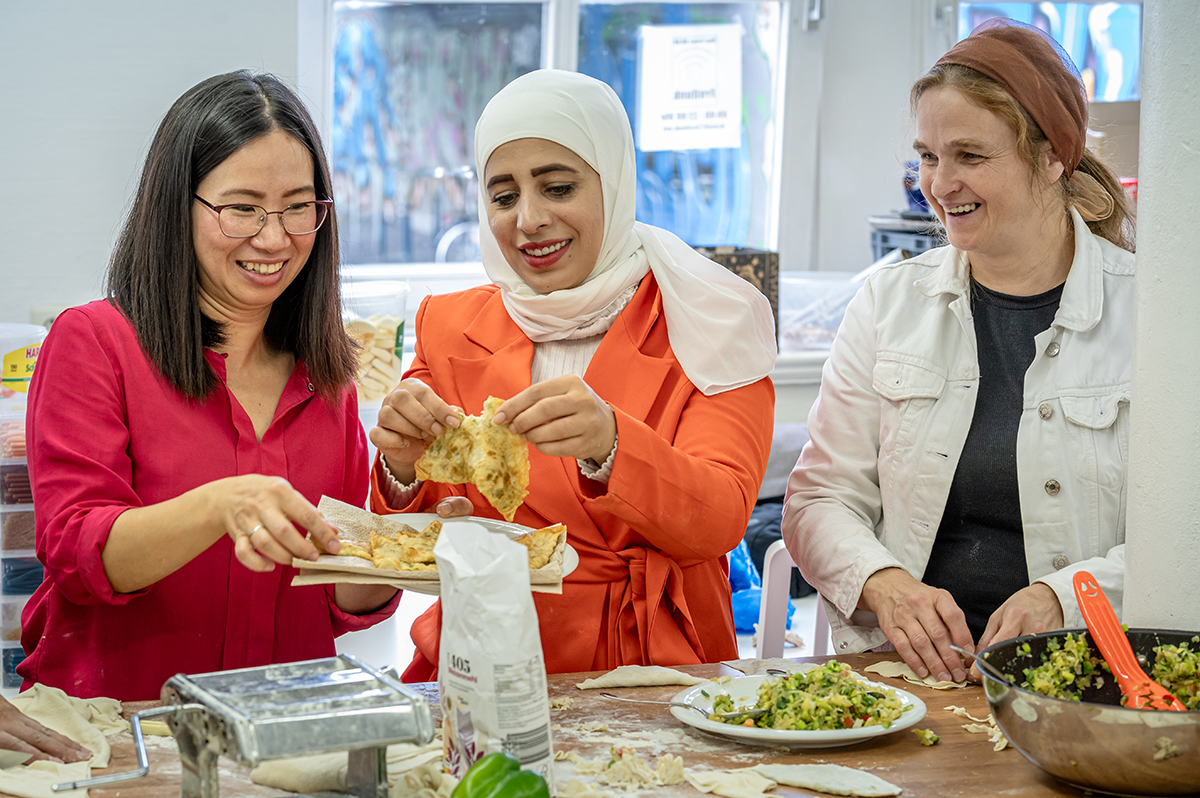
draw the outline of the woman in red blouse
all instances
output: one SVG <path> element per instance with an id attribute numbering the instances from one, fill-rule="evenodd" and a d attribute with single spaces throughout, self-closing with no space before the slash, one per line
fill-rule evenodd
<path id="1" fill-rule="evenodd" d="M 134 202 L 109 266 L 106 298 L 60 314 L 43 346 L 30 392 L 27 432 L 36 515 L 36 549 L 47 575 L 23 614 L 22 644 L 28 656 L 18 668 L 27 686 L 40 681 L 80 697 L 103 695 L 125 700 L 156 699 L 164 681 L 177 672 L 199 673 L 334 655 L 334 636 L 369 626 L 391 614 L 399 597 L 390 587 L 348 585 L 292 587 L 292 558 L 315 559 L 317 552 L 305 533 L 336 552 L 336 532 L 314 508 L 322 494 L 362 507 L 369 485 L 366 448 L 351 380 L 357 358 L 341 324 L 336 230 L 329 175 L 318 133 L 298 96 L 270 75 L 235 72 L 205 80 L 184 94 L 167 113 L 151 146 Z"/>

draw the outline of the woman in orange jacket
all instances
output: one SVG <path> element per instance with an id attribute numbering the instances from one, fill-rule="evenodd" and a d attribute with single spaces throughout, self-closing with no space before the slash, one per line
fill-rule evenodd
<path id="1" fill-rule="evenodd" d="M 581 563 L 564 581 L 562 595 L 535 594 L 548 673 L 599 670 L 626 664 L 672 665 L 719 661 L 737 655 L 725 556 L 743 536 L 767 462 L 773 426 L 774 331 L 769 303 L 754 287 L 698 254 L 667 231 L 634 222 L 636 181 L 632 133 L 621 103 L 609 86 L 579 73 L 543 70 L 516 79 L 490 101 L 476 128 L 482 255 L 492 285 L 425 299 L 416 317 L 417 357 L 398 388 L 385 400 L 371 437 L 381 454 L 372 472 L 372 505 L 376 512 L 416 512 L 435 507 L 444 515 L 498 515 L 474 487 L 418 481 L 413 464 L 445 426 L 457 426 L 456 407 L 477 414 L 488 396 L 507 397 L 494 418 L 531 443 L 529 493 L 514 521 L 532 528 L 563 522 Z M 435 605 L 412 626 L 416 654 L 404 677 L 411 681 L 436 679 L 441 605 Z"/>

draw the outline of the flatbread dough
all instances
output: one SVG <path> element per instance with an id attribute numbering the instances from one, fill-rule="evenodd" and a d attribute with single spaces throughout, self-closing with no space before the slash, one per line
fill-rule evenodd
<path id="1" fill-rule="evenodd" d="M 566 534 L 566 527 L 560 523 L 531 532 L 513 539 L 514 541 L 523 545 L 528 549 L 529 569 L 535 570 L 544 566 L 548 563 L 556 548 L 559 537 Z"/>
<path id="2" fill-rule="evenodd" d="M 23 798 L 87 798 L 87 790 L 81 789 L 62 792 L 52 792 L 51 786 L 58 783 L 79 781 L 90 777 L 90 768 L 87 762 L 64 764 L 39 760 L 29 764 L 0 771 L 0 792 Z"/>
<path id="3" fill-rule="evenodd" d="M 317 792 L 343 792 L 346 788 L 348 765 L 348 755 L 345 751 L 332 753 L 269 761 L 261 764 L 251 771 L 250 778 L 255 783 L 291 792 L 306 794 Z M 440 739 L 423 746 L 406 743 L 390 745 L 387 750 L 387 763 L 388 781 L 393 789 L 391 795 L 407 795 L 414 791 L 430 787 L 436 791 L 441 789 L 442 779 L 436 784 L 427 784 L 399 792 L 396 786 L 411 772 L 440 760 L 443 752 Z M 423 782 L 432 781 L 421 771 L 418 775 Z M 446 780 L 454 781 L 452 777 L 446 776 Z"/>
<path id="4" fill-rule="evenodd" d="M 105 735 L 126 731 L 130 724 L 120 716 L 121 704 L 116 699 L 99 697 L 87 699 L 80 699 L 69 696 L 61 689 L 40 684 L 36 684 L 11 700 L 12 704 L 26 715 L 50 729 L 68 737 L 93 752 L 88 764 L 97 769 L 109 766 L 110 748 Z"/>
<path id="5" fill-rule="evenodd" d="M 764 798 L 766 792 L 776 787 L 776 782 L 748 768 L 730 771 L 700 771 L 685 769 L 684 776 L 687 782 L 701 792 L 710 793 L 728 798 Z"/>
<path id="6" fill-rule="evenodd" d="M 452 484 L 474 484 L 488 501 L 510 523 L 527 493 L 530 469 L 526 442 L 506 426 L 492 423 L 495 412 L 504 400 L 491 396 L 486 400 L 480 416 L 463 416 L 457 428 L 446 427 L 438 438 L 433 441 L 415 464 L 416 474 L 419 479 Z"/>
<path id="7" fill-rule="evenodd" d="M 939 680 L 931 674 L 922 680 L 905 662 L 885 661 L 865 667 L 864 672 L 875 673 L 888 678 L 901 678 L 910 683 L 940 690 L 967 688 L 974 685 L 968 681 L 959 682 Z"/>
<path id="8" fill-rule="evenodd" d="M 672 685 L 693 685 L 708 681 L 674 669 L 658 666 L 623 665 L 599 677 L 591 678 L 575 685 L 579 689 L 588 689 L 645 686 Z"/>
<path id="9" fill-rule="evenodd" d="M 835 795 L 876 797 L 899 795 L 903 789 L 865 771 L 832 764 L 801 764 L 797 765 L 756 765 L 752 770 L 778 783 Z"/>

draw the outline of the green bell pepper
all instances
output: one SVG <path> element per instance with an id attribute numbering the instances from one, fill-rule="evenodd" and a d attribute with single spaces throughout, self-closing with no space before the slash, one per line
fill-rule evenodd
<path id="1" fill-rule="evenodd" d="M 521 771 L 518 760 L 504 752 L 494 752 L 478 760 L 468 771 L 452 793 L 452 798 L 550 798 L 547 784 L 540 775 L 532 771 Z"/>

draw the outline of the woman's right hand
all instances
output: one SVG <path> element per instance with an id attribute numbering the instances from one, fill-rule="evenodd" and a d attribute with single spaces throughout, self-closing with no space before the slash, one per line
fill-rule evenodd
<path id="1" fill-rule="evenodd" d="M 963 613 L 948 591 L 927 586 L 899 567 L 878 570 L 868 578 L 863 587 L 860 607 L 876 613 L 881 629 L 910 668 L 922 679 L 932 672 L 940 680 L 962 682 L 966 677 L 966 671 L 958 654 L 948 647 L 951 642 L 969 651 L 974 651 L 973 641 Z"/>
<path id="2" fill-rule="evenodd" d="M 430 443 L 439 436 L 445 427 L 457 427 L 459 423 L 459 409 L 443 401 L 429 386 L 417 379 L 405 379 L 383 401 L 376 426 L 370 431 L 369 438 L 387 461 L 388 468 L 396 479 L 403 484 L 411 483 L 415 477 L 414 465 Z"/>
<path id="3" fill-rule="evenodd" d="M 291 565 L 293 558 L 315 560 L 320 552 L 300 530 L 307 530 L 324 551 L 336 554 L 341 546 L 336 529 L 330 525 L 316 507 L 281 477 L 248 474 L 210 482 L 216 497 L 219 517 L 226 533 L 234 542 L 235 554 L 240 562 L 251 570 L 261 572 L 271 571 L 275 564 Z"/>

